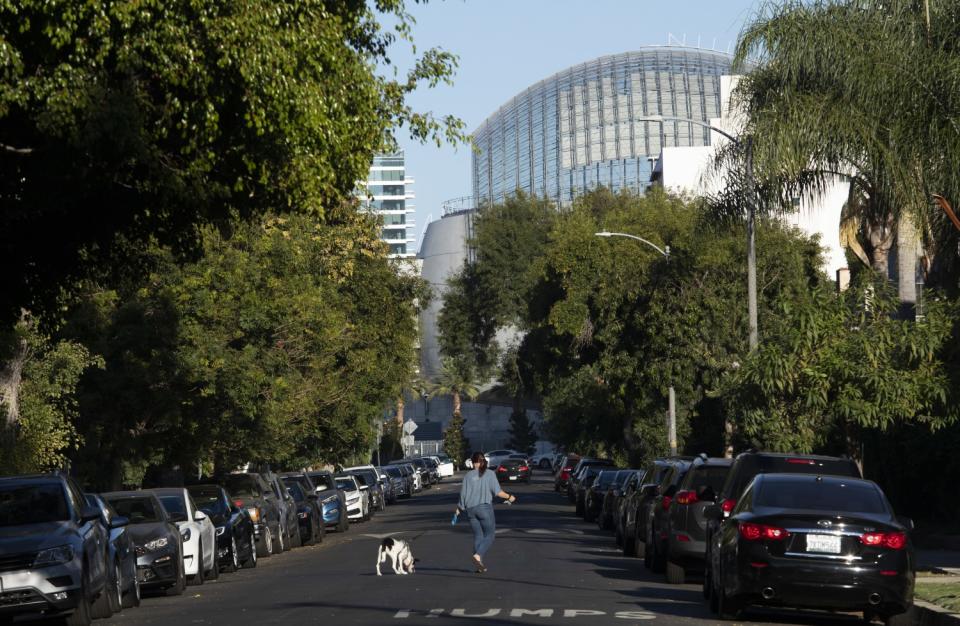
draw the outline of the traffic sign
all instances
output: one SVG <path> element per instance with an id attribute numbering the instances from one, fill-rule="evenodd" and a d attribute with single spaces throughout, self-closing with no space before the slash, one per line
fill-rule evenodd
<path id="1" fill-rule="evenodd" d="M 402 429 L 405 435 L 412 435 L 416 431 L 418 427 L 416 423 L 412 420 L 408 420 L 404 422 Z"/>

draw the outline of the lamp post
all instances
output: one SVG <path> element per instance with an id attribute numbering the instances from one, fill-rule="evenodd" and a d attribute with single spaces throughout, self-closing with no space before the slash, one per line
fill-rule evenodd
<path id="1" fill-rule="evenodd" d="M 654 115 L 637 118 L 637 121 L 659 122 L 674 121 L 689 123 L 710 129 L 727 138 L 745 152 L 746 185 L 748 190 L 747 217 L 747 230 L 748 298 L 749 344 L 750 352 L 756 350 L 758 343 L 758 314 L 756 274 L 755 213 L 753 170 L 753 155 L 752 136 L 742 140 L 723 130 L 703 121 L 680 117 Z"/>
<path id="2" fill-rule="evenodd" d="M 675 402 L 675 390 L 671 384 L 668 391 L 668 439 L 671 455 L 675 456 L 677 452 L 676 419 Z M 643 243 L 652 248 L 662 255 L 667 260 L 669 260 L 670 248 L 667 244 L 662 248 L 645 239 L 638 236 L 625 233 L 603 231 L 595 233 L 595 236 L 608 238 L 611 237 L 623 237 L 632 239 Z"/>

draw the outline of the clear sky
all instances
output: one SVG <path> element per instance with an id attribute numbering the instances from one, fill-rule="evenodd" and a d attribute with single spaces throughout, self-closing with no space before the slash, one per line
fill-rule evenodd
<path id="1" fill-rule="evenodd" d="M 605 55 L 634 50 L 645 45 L 686 44 L 725 51 L 731 49 L 744 23 L 756 14 L 760 0 L 438 0 L 422 5 L 410 1 L 408 9 L 417 21 L 412 33 L 418 51 L 437 46 L 459 55 L 459 66 L 453 86 L 419 91 L 409 100 L 416 110 L 455 115 L 465 122 L 470 133 L 502 104 L 532 84 L 570 66 Z M 469 146 L 436 148 L 435 144 L 419 145 L 401 132 L 399 140 L 406 153 L 407 174 L 416 179 L 416 249 L 428 218 L 440 219 L 442 201 L 472 194 Z M 398 45 L 392 56 L 399 68 L 410 66 L 409 45 Z"/>

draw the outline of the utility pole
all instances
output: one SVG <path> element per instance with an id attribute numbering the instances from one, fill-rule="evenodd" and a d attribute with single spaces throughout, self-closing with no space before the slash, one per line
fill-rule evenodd
<path id="1" fill-rule="evenodd" d="M 749 352 L 755 351 L 758 346 L 758 318 L 756 260 L 756 239 L 755 232 L 756 210 L 756 196 L 753 177 L 753 156 L 752 137 L 748 137 L 746 141 L 746 179 L 748 208 L 747 233 L 748 257 L 748 305 L 749 327 Z"/>
<path id="2" fill-rule="evenodd" d="M 668 436 L 671 456 L 676 456 L 677 454 L 676 416 L 676 409 L 675 404 L 676 400 L 674 386 L 669 386 L 668 413 L 669 418 L 668 427 Z"/>

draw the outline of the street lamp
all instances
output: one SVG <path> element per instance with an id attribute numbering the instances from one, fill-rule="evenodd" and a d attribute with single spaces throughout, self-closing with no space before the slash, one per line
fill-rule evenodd
<path id="1" fill-rule="evenodd" d="M 675 456 L 677 452 L 675 397 L 674 386 L 670 385 L 668 393 L 668 438 L 671 454 Z M 595 236 L 608 238 L 611 237 L 623 237 L 632 239 L 643 243 L 654 249 L 662 255 L 669 261 L 670 248 L 668 244 L 662 248 L 645 239 L 638 236 L 625 233 L 603 231 L 595 233 Z"/>
<path id="2" fill-rule="evenodd" d="M 748 307 L 749 329 L 749 345 L 750 351 L 754 351 L 758 345 L 758 321 L 756 271 L 755 218 L 755 205 L 753 195 L 753 159 L 752 136 L 742 140 L 729 133 L 706 122 L 688 118 L 656 115 L 639 117 L 637 121 L 659 122 L 674 121 L 689 123 L 710 129 L 727 138 L 745 152 L 746 181 L 748 192 L 748 218 L 747 222 L 748 254 Z"/>

